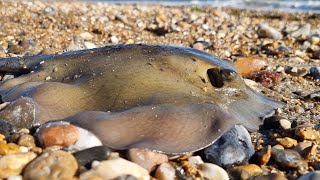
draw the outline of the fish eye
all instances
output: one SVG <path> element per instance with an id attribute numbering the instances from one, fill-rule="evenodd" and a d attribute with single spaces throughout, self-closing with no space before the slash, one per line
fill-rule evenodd
<path id="1" fill-rule="evenodd" d="M 208 77 L 212 85 L 217 88 L 220 88 L 224 86 L 224 82 L 226 81 L 228 82 L 237 79 L 237 72 L 234 71 L 229 69 L 222 69 L 222 70 L 218 68 L 210 68 L 212 69 L 208 69 L 207 72 Z"/>

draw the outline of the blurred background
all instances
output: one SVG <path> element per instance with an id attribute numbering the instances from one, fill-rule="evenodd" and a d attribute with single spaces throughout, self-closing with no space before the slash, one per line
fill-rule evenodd
<path id="1" fill-rule="evenodd" d="M 208 5 L 217 7 L 224 6 L 234 7 L 246 9 L 253 9 L 270 10 L 274 10 L 274 9 L 287 11 L 308 12 L 313 12 L 320 13 L 320 0 L 264 0 L 83 0 L 86 1 L 102 2 L 113 3 L 158 3 L 172 5 L 190 4 L 199 5 Z"/>

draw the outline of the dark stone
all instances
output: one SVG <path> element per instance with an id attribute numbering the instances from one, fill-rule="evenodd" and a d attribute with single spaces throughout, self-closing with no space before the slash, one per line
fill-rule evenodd
<path id="1" fill-rule="evenodd" d="M 114 180 L 137 180 L 137 178 L 131 175 L 123 175 L 118 177 Z"/>
<path id="2" fill-rule="evenodd" d="M 105 146 L 98 146 L 90 148 L 84 150 L 73 153 L 74 157 L 76 158 L 79 166 L 84 166 L 90 169 L 91 167 L 91 163 L 95 160 L 100 161 L 108 159 L 110 156 L 112 151 L 107 147 Z"/>
<path id="3" fill-rule="evenodd" d="M 205 149 L 200 153 L 204 161 L 213 163 L 226 168 L 230 167 L 234 165 L 239 165 L 248 163 L 248 161 L 254 153 L 254 148 L 251 142 L 251 138 L 248 132 L 244 127 L 240 125 L 236 125 L 236 126 L 228 131 L 222 136 L 214 143 Z"/>
<path id="4" fill-rule="evenodd" d="M 17 130 L 17 128 L 15 126 L 8 122 L 4 120 L 0 120 L 0 134 L 2 134 L 6 136 L 7 137 L 11 134 L 16 132 Z"/>
<path id="5" fill-rule="evenodd" d="M 319 180 L 320 178 L 320 171 L 312 171 L 314 172 L 310 172 L 306 174 L 305 174 L 298 179 L 299 180 Z"/>
<path id="6" fill-rule="evenodd" d="M 282 119 L 287 119 L 281 116 L 275 115 L 276 116 L 272 116 L 265 119 L 263 124 L 262 128 L 267 130 L 274 129 L 279 129 L 280 126 L 281 128 L 280 121 Z"/>
<path id="7" fill-rule="evenodd" d="M 272 153 L 272 157 L 276 162 L 277 164 L 283 167 L 294 168 L 298 168 L 298 167 L 303 165 L 304 163 L 299 153 L 296 151 L 288 149 L 283 149 L 285 150 L 279 149 L 272 149 L 271 155 Z"/>
<path id="8" fill-rule="evenodd" d="M 320 80 L 320 67 L 311 67 L 310 69 L 310 73 L 313 78 L 313 79 L 318 80 Z"/>

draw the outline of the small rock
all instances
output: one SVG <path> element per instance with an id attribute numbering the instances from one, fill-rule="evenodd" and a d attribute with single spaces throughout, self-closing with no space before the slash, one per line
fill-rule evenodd
<path id="1" fill-rule="evenodd" d="M 251 180 L 288 180 L 284 175 L 276 173 L 269 173 L 271 174 L 263 175 L 256 176 L 250 179 Z"/>
<path id="2" fill-rule="evenodd" d="M 77 160 L 79 166 L 85 166 L 89 168 L 90 170 L 91 163 L 96 160 L 97 161 L 107 160 L 110 156 L 112 152 L 108 147 L 104 146 L 96 146 L 98 147 L 94 147 L 79 151 L 73 154 L 74 156 Z"/>
<path id="3" fill-rule="evenodd" d="M 301 127 L 299 129 L 298 127 L 295 131 L 295 134 L 305 140 L 314 140 L 318 138 L 319 138 L 319 132 L 314 129 L 311 127 Z"/>
<path id="4" fill-rule="evenodd" d="M 20 147 L 17 145 L 13 143 L 7 143 L 4 141 L 0 141 L 0 155 L 3 155 L 12 154 L 20 152 Z"/>
<path id="5" fill-rule="evenodd" d="M 2 134 L 7 137 L 11 134 L 16 132 L 17 130 L 17 128 L 15 126 L 8 122 L 3 120 L 0 120 L 0 134 Z"/>
<path id="6" fill-rule="evenodd" d="M 311 172 L 310 172 L 300 177 L 298 180 L 319 180 L 320 178 L 320 171 L 313 171 Z"/>
<path id="7" fill-rule="evenodd" d="M 204 163 L 200 156 L 191 156 L 188 160 L 188 162 L 192 164 L 193 165 L 198 165 Z"/>
<path id="8" fill-rule="evenodd" d="M 243 76 L 247 76 L 255 72 L 257 72 L 265 66 L 266 66 L 266 62 L 262 59 L 258 57 L 254 56 L 250 57 L 242 58 L 240 58 L 236 60 L 235 65 L 237 69 L 239 74 Z"/>
<path id="9" fill-rule="evenodd" d="M 300 77 L 306 76 L 304 75 L 308 74 L 308 70 L 306 68 L 300 67 L 302 68 L 294 67 L 287 66 L 285 69 L 285 73 L 289 74 L 293 76 L 297 77 L 301 76 Z"/>
<path id="10" fill-rule="evenodd" d="M 277 138 L 276 140 L 285 148 L 290 148 L 294 147 L 298 144 L 297 141 L 297 140 L 287 137 L 283 138 Z"/>
<path id="11" fill-rule="evenodd" d="M 11 154 L 0 157 L 0 178 L 9 178 L 7 177 L 12 176 L 19 175 L 20 174 L 25 166 L 36 157 L 36 154 L 32 152 L 29 152 L 25 153 L 21 153 Z"/>
<path id="12" fill-rule="evenodd" d="M 53 50 L 55 49 L 48 48 L 46 48 L 42 50 L 38 53 L 41 54 L 52 54 L 57 53 Z"/>
<path id="13" fill-rule="evenodd" d="M 282 128 L 282 129 L 287 130 L 285 129 L 290 129 L 291 127 L 291 122 L 289 120 L 285 119 L 280 119 L 279 121 L 280 125 Z"/>
<path id="14" fill-rule="evenodd" d="M 91 49 L 96 48 L 96 45 L 94 43 L 88 42 L 84 42 L 84 45 L 85 49 Z"/>
<path id="15" fill-rule="evenodd" d="M 21 135 L 18 142 L 18 145 L 27 147 L 31 148 L 36 147 L 34 137 L 28 134 L 23 134 L 25 135 Z"/>
<path id="16" fill-rule="evenodd" d="M 218 180 L 216 179 L 223 180 L 229 180 L 229 177 L 226 171 L 220 167 L 214 164 L 208 163 L 198 164 L 198 169 L 200 170 L 203 175 L 203 177 L 208 179 L 211 180 Z"/>
<path id="17" fill-rule="evenodd" d="M 265 147 L 258 152 L 258 156 L 259 164 L 264 165 L 266 165 L 269 161 L 271 157 L 271 146 L 269 145 L 266 147 Z"/>
<path id="18" fill-rule="evenodd" d="M 228 174 L 231 180 L 247 180 L 252 178 L 252 175 L 246 171 L 238 168 L 231 168 L 229 169 L 228 170 Z"/>
<path id="19" fill-rule="evenodd" d="M 281 81 L 283 77 L 282 77 L 281 73 L 273 72 L 266 70 L 261 71 L 256 73 L 253 73 L 249 78 L 253 80 L 262 84 L 263 86 L 268 87 Z"/>
<path id="20" fill-rule="evenodd" d="M 24 170 L 23 176 L 25 180 L 37 180 L 48 179 L 53 180 L 68 179 L 72 179 L 74 176 L 78 168 L 77 162 L 76 160 L 70 153 L 63 151 L 58 150 L 58 151 L 47 152 L 42 154 L 33 161 L 27 165 L 27 166 Z"/>
<path id="21" fill-rule="evenodd" d="M 248 172 L 249 174 L 253 175 L 257 175 L 263 172 L 262 171 L 262 170 L 258 165 L 254 164 L 249 164 L 245 165 L 237 166 L 232 167 L 235 168 L 243 170 Z"/>
<path id="22" fill-rule="evenodd" d="M 156 166 L 162 163 L 168 162 L 168 156 L 164 154 L 158 153 L 143 149 L 135 148 L 133 148 L 128 150 L 128 159 L 133 162 L 148 170 L 150 172 L 155 169 Z"/>
<path id="23" fill-rule="evenodd" d="M 23 177 L 20 175 L 16 175 L 14 176 L 10 176 L 6 179 L 9 180 L 23 180 Z"/>
<path id="24" fill-rule="evenodd" d="M 119 39 L 115 36 L 111 36 L 110 40 L 112 42 L 110 43 L 117 44 L 119 43 Z"/>
<path id="25" fill-rule="evenodd" d="M 288 62 L 299 63 L 305 63 L 305 60 L 301 59 L 303 58 L 297 57 L 290 57 L 288 60 Z"/>
<path id="26" fill-rule="evenodd" d="M 25 50 L 31 48 L 35 47 L 36 46 L 35 43 L 32 38 L 24 38 L 23 40 L 19 41 L 18 45 L 19 45 L 25 49 Z"/>
<path id="27" fill-rule="evenodd" d="M 25 48 L 21 47 L 23 46 L 12 44 L 11 43 L 8 47 L 8 53 L 19 54 L 23 53 L 24 51 L 25 53 Z"/>
<path id="28" fill-rule="evenodd" d="M 298 145 L 293 149 L 296 151 L 301 155 L 303 156 L 304 150 L 307 148 L 312 146 L 312 142 L 299 142 Z"/>
<path id="29" fill-rule="evenodd" d="M 150 179 L 149 172 L 145 169 L 134 163 L 121 158 L 118 158 L 114 159 L 103 161 L 97 166 L 86 172 L 81 174 L 80 176 L 80 180 L 85 180 L 95 177 L 93 178 L 112 179 L 124 175 L 131 175 L 137 178 L 137 179 L 148 180 Z"/>
<path id="30" fill-rule="evenodd" d="M 315 35 L 310 36 L 308 39 L 309 42 L 313 45 L 318 44 L 320 42 L 320 38 L 318 34 L 313 34 Z"/>
<path id="31" fill-rule="evenodd" d="M 193 45 L 192 47 L 199 50 L 204 50 L 210 47 L 210 44 L 208 42 L 204 41 L 196 41 Z"/>
<path id="32" fill-rule="evenodd" d="M 314 80 L 320 80 L 320 67 L 311 67 L 310 69 L 310 73 Z"/>
<path id="33" fill-rule="evenodd" d="M 8 74 L 8 73 L 4 75 L 2 79 L 2 81 L 9 80 L 9 79 L 13 79 L 15 76 L 12 74 Z"/>
<path id="34" fill-rule="evenodd" d="M 61 146 L 63 147 L 72 145 L 76 142 L 80 135 L 79 136 L 79 131 L 77 127 L 72 125 L 65 124 L 63 125 L 41 126 L 37 133 L 38 135 L 39 140 L 43 147 L 57 146 Z"/>
<path id="35" fill-rule="evenodd" d="M 171 164 L 167 163 L 163 163 L 159 165 L 155 173 L 155 178 L 161 180 L 172 180 L 176 179 L 176 173 L 175 175 L 176 170 L 175 169 Z"/>
<path id="36" fill-rule="evenodd" d="M 269 117 L 264 120 L 263 124 L 263 128 L 267 130 L 273 129 L 277 129 L 282 128 L 280 121 L 283 120 L 287 120 L 284 117 L 276 115 Z"/>
<path id="37" fill-rule="evenodd" d="M 310 35 L 311 29 L 311 25 L 307 23 L 308 24 L 305 24 L 300 27 L 298 27 L 300 28 L 290 33 L 291 36 L 295 38 L 301 38 L 305 39 Z"/>
<path id="38" fill-rule="evenodd" d="M 203 150 L 204 157 L 202 157 L 205 161 L 214 163 L 220 166 L 225 167 L 229 167 L 235 165 L 246 164 L 251 157 L 254 153 L 254 149 L 251 142 L 251 138 L 248 132 L 244 127 L 240 125 L 236 125 L 235 127 L 231 129 L 220 137 L 217 141 L 208 147 Z"/>
<path id="39" fill-rule="evenodd" d="M 85 49 L 85 48 L 82 42 L 76 42 L 72 41 L 66 48 L 67 51 L 75 51 Z"/>
<path id="40" fill-rule="evenodd" d="M 259 24 L 258 27 L 257 33 L 260 38 L 269 38 L 278 40 L 282 39 L 283 36 L 282 35 L 278 30 L 272 27 L 271 27 L 267 24 Z"/>
<path id="41" fill-rule="evenodd" d="M 284 147 L 282 145 L 278 144 L 276 145 L 275 145 L 271 148 L 273 149 L 277 149 L 284 150 Z"/>
<path id="42" fill-rule="evenodd" d="M 277 52 L 278 51 L 283 54 L 287 54 L 292 53 L 292 49 L 289 48 L 285 46 L 280 46 L 277 48 Z"/>
<path id="43" fill-rule="evenodd" d="M 94 36 L 90 33 L 88 32 L 84 32 L 80 34 L 79 33 L 78 37 L 83 40 L 88 41 L 92 40 Z"/>
<path id="44" fill-rule="evenodd" d="M 299 166 L 303 164 L 302 158 L 301 157 L 299 153 L 293 150 L 287 149 L 284 150 L 276 149 L 273 148 L 271 152 L 272 156 L 272 157 L 277 163 L 278 164 L 284 167 L 294 168 L 298 168 Z"/>

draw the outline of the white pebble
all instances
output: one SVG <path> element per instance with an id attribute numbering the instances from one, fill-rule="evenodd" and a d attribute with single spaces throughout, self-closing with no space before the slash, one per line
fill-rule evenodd
<path id="1" fill-rule="evenodd" d="M 118 44 L 119 43 L 119 39 L 115 36 L 111 36 L 111 38 L 110 39 L 113 44 Z"/>
<path id="2" fill-rule="evenodd" d="M 7 177 L 7 180 L 22 180 L 23 179 L 22 176 L 18 175 L 14 176 L 15 175 Z"/>

